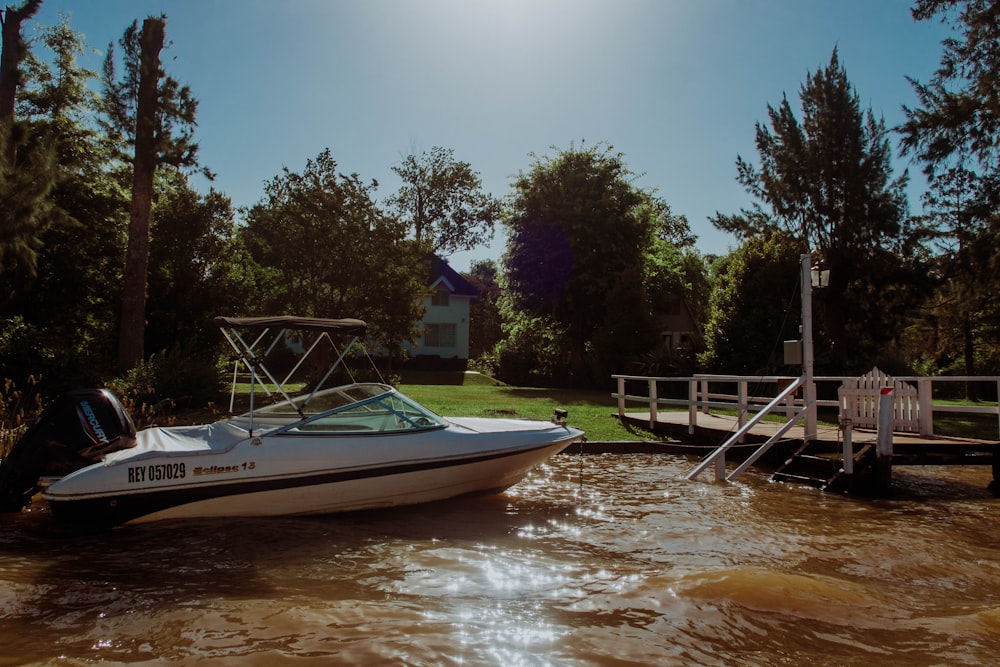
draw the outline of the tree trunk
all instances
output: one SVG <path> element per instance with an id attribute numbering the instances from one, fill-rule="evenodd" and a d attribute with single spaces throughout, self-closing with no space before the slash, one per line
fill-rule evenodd
<path id="1" fill-rule="evenodd" d="M 163 19 L 149 17 L 144 21 L 140 44 L 140 76 L 137 105 L 133 180 L 128 241 L 125 270 L 119 348 L 119 369 L 122 373 L 135 367 L 144 357 L 145 313 L 153 180 L 157 162 L 155 141 L 160 67 L 159 55 L 164 45 L 165 29 Z"/>
<path id="2" fill-rule="evenodd" d="M 19 9 L 8 8 L 3 12 L 2 31 L 2 50 L 0 50 L 0 144 L 4 149 L 3 158 L 11 169 L 16 163 L 17 146 L 11 131 L 14 125 L 16 96 L 17 88 L 20 83 L 20 64 L 26 50 L 21 33 L 21 27 L 23 22 L 34 15 L 39 10 L 42 0 L 29 0 Z"/>

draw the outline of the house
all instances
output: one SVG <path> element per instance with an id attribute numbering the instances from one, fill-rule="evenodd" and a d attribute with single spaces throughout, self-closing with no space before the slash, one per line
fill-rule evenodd
<path id="1" fill-rule="evenodd" d="M 415 345 L 404 344 L 404 348 L 413 359 L 442 359 L 442 365 L 460 364 L 464 366 L 469 357 L 470 303 L 478 294 L 476 289 L 444 260 L 434 255 L 429 255 L 428 291 L 422 296 L 425 313 L 420 327 L 422 334 L 417 339 Z M 453 360 L 446 364 L 443 360 Z"/>
<path id="2" fill-rule="evenodd" d="M 695 317 L 686 299 L 678 297 L 671 300 L 664 312 L 660 313 L 657 318 L 657 323 L 659 327 L 661 343 L 669 350 L 693 350 L 700 344 L 702 337 Z"/>

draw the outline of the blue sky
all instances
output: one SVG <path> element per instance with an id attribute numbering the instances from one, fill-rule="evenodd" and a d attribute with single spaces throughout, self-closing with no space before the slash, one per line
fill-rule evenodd
<path id="1" fill-rule="evenodd" d="M 35 22 L 52 25 L 63 11 L 96 52 L 83 64 L 99 70 L 103 51 L 134 20 L 165 13 L 169 47 L 164 53 L 165 68 L 200 100 L 197 135 L 202 163 L 217 174 L 215 185 L 241 207 L 259 202 L 264 184 L 286 166 L 294 171 L 328 147 L 342 169 L 379 182 L 378 197 L 388 197 L 399 185 L 390 168 L 408 154 L 445 146 L 480 174 L 485 189 L 500 197 L 508 194 L 513 177 L 531 167 L 533 154 L 544 157 L 573 145 L 607 143 L 622 153 L 642 188 L 653 189 L 690 222 L 702 253 L 725 253 L 736 239 L 713 229 L 707 219 L 716 212 L 733 213 L 752 201 L 734 179 L 737 154 L 755 160 L 754 126 L 786 93 L 797 108 L 799 88 L 807 74 L 827 64 L 835 46 L 861 101 L 893 127 L 904 119 L 900 106 L 916 104 L 907 76 L 927 81 L 938 64 L 947 28 L 937 22 L 914 23 L 904 0 L 270 0 L 45 0 Z M 473 259 L 500 258 L 505 241 L 501 232 L 491 246 L 451 257 L 452 266 L 464 271 Z M 911 169 L 911 209 L 919 211 L 920 167 L 899 158 L 895 170 Z"/>

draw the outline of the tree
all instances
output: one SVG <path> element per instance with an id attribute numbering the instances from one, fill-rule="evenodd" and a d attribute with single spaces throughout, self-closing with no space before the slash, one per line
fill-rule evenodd
<path id="1" fill-rule="evenodd" d="M 21 64 L 27 52 L 27 47 L 22 36 L 22 24 L 36 14 L 41 6 L 42 0 L 27 0 L 18 8 L 7 7 L 4 12 L 0 12 L 0 24 L 2 24 L 2 50 L 0 50 L 0 140 L 4 149 L 0 155 L 7 167 L 12 167 L 16 162 L 17 142 L 14 136 L 15 113 L 17 90 L 22 82 Z"/>
<path id="2" fill-rule="evenodd" d="M 768 105 L 770 128 L 760 123 L 756 124 L 756 145 L 760 160 L 759 169 L 741 157 L 737 158 L 738 180 L 759 202 L 735 215 L 716 214 L 712 221 L 715 226 L 747 238 L 780 230 L 790 233 L 799 242 L 801 251 L 818 251 L 830 273 L 830 287 L 816 298 L 822 301 L 824 327 L 831 341 L 834 366 L 844 368 L 860 342 L 849 338 L 851 329 L 866 331 L 864 324 L 852 326 L 851 317 L 860 314 L 852 309 L 861 294 L 869 295 L 875 261 L 902 261 L 912 247 L 903 224 L 907 211 L 904 191 L 907 175 L 892 179 L 891 150 L 884 121 L 877 120 L 870 109 L 862 113 L 858 96 L 849 82 L 835 48 L 826 67 L 809 76 L 799 91 L 803 118 L 800 123 L 786 96 L 777 108 Z"/>
<path id="3" fill-rule="evenodd" d="M 218 333 L 212 322 L 213 317 L 231 312 L 238 299 L 233 284 L 233 257 L 230 251 L 235 230 L 234 213 L 230 199 L 214 189 L 205 195 L 194 192 L 181 172 L 163 169 L 156 183 L 157 196 L 152 219 L 152 234 L 159 240 L 150 250 L 149 295 L 147 305 L 148 326 L 145 341 L 146 349 L 156 352 L 170 349 L 179 344 L 195 349 L 211 350 L 218 341 Z"/>
<path id="4" fill-rule="evenodd" d="M 468 163 L 455 160 L 453 150 L 435 147 L 428 153 L 407 156 L 400 165 L 391 168 L 404 182 L 397 194 L 389 199 L 389 205 L 405 220 L 409 221 L 417 242 L 428 244 L 434 253 L 446 256 L 458 251 L 469 250 L 492 239 L 495 222 L 500 218 L 501 205 L 499 201 L 487 193 L 482 192 L 481 180 Z"/>
<path id="5" fill-rule="evenodd" d="M 51 185 L 43 201 L 47 223 L 39 230 L 35 267 L 23 263 L 7 268 L 0 280 L 8 288 L 0 297 L 0 317 L 23 320 L 25 336 L 16 347 L 16 359 L 0 359 L 0 364 L 13 379 L 31 374 L 44 376 L 46 394 L 105 381 L 114 367 L 114 343 L 120 297 L 122 260 L 125 246 L 127 186 L 108 170 L 110 158 L 94 127 L 97 97 L 88 89 L 96 74 L 80 66 L 76 57 L 87 49 L 80 35 L 72 30 L 65 16 L 57 25 L 37 30 L 33 48 L 23 62 L 24 79 L 17 103 L 18 118 L 26 138 L 19 152 L 19 171 L 38 154 L 41 143 L 52 160 Z M 33 182 L 37 173 L 23 176 Z"/>
<path id="6" fill-rule="evenodd" d="M 935 332 L 946 322 L 952 323 L 952 336 L 943 336 L 940 341 L 962 340 L 962 350 L 958 355 L 939 349 L 938 362 L 947 368 L 950 356 L 963 358 L 963 373 L 972 375 L 979 367 L 1000 368 L 997 322 L 1000 317 L 1000 306 L 995 287 L 1000 277 L 1000 147 L 996 140 L 1000 127 L 1000 4 L 992 0 L 917 0 L 911 14 L 917 20 L 929 20 L 940 15 L 943 22 L 954 22 L 953 36 L 945 40 L 940 66 L 928 84 L 909 79 L 919 99 L 919 107 L 903 107 L 907 120 L 899 127 L 904 151 L 919 158 L 932 182 L 926 199 L 924 220 L 934 241 L 941 278 L 946 281 L 936 295 L 929 325 Z"/>
<path id="7" fill-rule="evenodd" d="M 389 349 L 416 336 L 416 324 L 422 316 L 417 298 L 423 289 L 422 278 L 426 273 L 418 264 L 423 254 L 415 243 L 405 240 L 406 225 L 380 211 L 373 198 L 375 184 L 365 185 L 357 174 L 346 176 L 337 172 L 337 164 L 327 148 L 300 173 L 287 169 L 265 185 L 265 197 L 246 212 L 246 225 L 242 232 L 242 239 L 259 268 L 260 304 L 267 312 L 322 317 L 358 317 L 369 323 L 369 334 Z"/>
<path id="8" fill-rule="evenodd" d="M 995 0 L 916 0 L 912 13 L 915 20 L 928 20 L 940 15 L 943 21 L 954 20 L 957 37 L 946 38 L 940 66 L 928 85 L 909 78 L 921 104 L 915 108 L 903 107 L 908 120 L 899 128 L 903 136 L 903 147 L 923 161 L 930 174 L 953 159 L 962 162 L 974 160 L 991 170 L 999 168 L 1000 149 L 995 139 L 1000 132 L 1000 86 L 1000 7 Z"/>
<path id="9" fill-rule="evenodd" d="M 495 261 L 477 261 L 471 266 L 469 273 L 462 274 L 477 291 L 477 298 L 470 304 L 470 358 L 478 358 L 491 354 L 502 335 L 502 320 L 499 308 L 499 302 L 501 290 L 499 282 L 499 271 Z"/>
<path id="10" fill-rule="evenodd" d="M 8 7 L 0 16 L 2 27 L 2 50 L 0 54 L 0 269 L 18 265 L 26 267 L 30 275 L 36 270 L 37 253 L 41 246 L 40 237 L 55 218 L 49 197 L 55 183 L 56 161 L 48 141 L 17 121 L 16 113 L 18 89 L 23 85 L 22 65 L 29 53 L 21 32 L 23 23 L 40 10 L 41 0 L 28 0 L 18 8 Z"/>
<path id="11" fill-rule="evenodd" d="M 124 72 L 120 80 L 116 77 L 114 49 L 110 44 L 104 65 L 105 109 L 109 134 L 125 137 L 134 149 L 131 160 L 133 174 L 128 247 L 126 256 L 119 345 L 119 369 L 125 371 L 135 366 L 144 356 L 145 313 L 153 183 L 154 174 L 158 166 L 166 164 L 178 167 L 190 167 L 196 164 L 197 145 L 191 142 L 197 103 L 186 86 L 182 87 L 162 72 L 160 62 L 165 36 L 165 16 L 146 18 L 140 34 L 137 21 L 127 29 L 119 42 L 123 50 Z"/>
<path id="12" fill-rule="evenodd" d="M 680 219 L 669 218 L 669 208 L 650 194 L 635 187 L 622 155 L 605 146 L 564 150 L 554 157 L 536 160 L 529 173 L 520 173 L 514 184 L 514 193 L 507 222 L 510 232 L 504 262 L 507 295 L 513 307 L 539 318 L 551 319 L 564 334 L 568 347 L 563 372 L 572 383 L 606 381 L 605 369 L 593 367 L 593 353 L 611 362 L 615 354 L 592 350 L 595 333 L 601 328 L 603 345 L 642 346 L 648 336 L 635 336 L 635 330 L 649 326 L 648 300 L 642 279 L 646 256 L 658 232 L 669 229 L 672 236 Z M 638 292 L 644 307 L 626 322 L 610 317 L 608 295 L 625 290 Z M 627 337 L 615 337 L 614 332 L 631 331 Z"/>
<path id="13" fill-rule="evenodd" d="M 935 289 L 928 301 L 924 317 L 913 327 L 922 344 L 918 352 L 926 370 L 931 373 L 955 371 L 963 375 L 974 376 L 983 367 L 1000 368 L 1000 299 L 995 288 L 997 245 L 1000 241 L 991 231 L 990 223 L 994 215 L 982 176 L 961 167 L 952 167 L 934 174 L 930 188 L 924 195 L 924 221 L 934 254 L 931 275 L 936 282 Z M 973 399 L 974 384 L 967 384 L 967 398 Z"/>
<path id="14" fill-rule="evenodd" d="M 710 371 L 737 374 L 776 374 L 782 368 L 780 341 L 799 338 L 800 301 L 798 297 L 799 267 L 799 241 L 784 231 L 767 236 L 759 235 L 746 240 L 736 251 L 717 261 L 709 308 L 710 314 L 705 333 L 707 350 L 701 355 L 702 364 Z"/>

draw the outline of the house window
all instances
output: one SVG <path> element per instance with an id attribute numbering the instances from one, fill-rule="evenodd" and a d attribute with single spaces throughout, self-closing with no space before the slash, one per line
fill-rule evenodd
<path id="1" fill-rule="evenodd" d="M 432 306 L 442 306 L 447 307 L 450 303 L 450 294 L 448 290 L 444 289 L 439 289 L 432 295 Z"/>
<path id="2" fill-rule="evenodd" d="M 442 347 L 451 348 L 456 346 L 456 336 L 457 324 L 439 324 L 431 323 L 426 325 L 424 340 L 425 345 L 429 347 Z"/>

